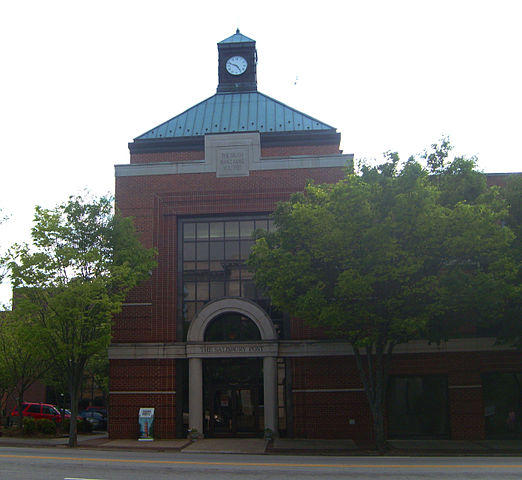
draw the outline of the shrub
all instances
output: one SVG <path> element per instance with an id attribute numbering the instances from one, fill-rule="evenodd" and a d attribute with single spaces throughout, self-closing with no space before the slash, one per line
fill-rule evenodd
<path id="1" fill-rule="evenodd" d="M 34 418 L 32 417 L 24 417 L 23 420 L 23 432 L 26 434 L 31 434 L 35 432 L 36 430 L 36 422 Z"/>
<path id="2" fill-rule="evenodd" d="M 64 433 L 68 433 L 70 430 L 70 419 L 64 419 L 64 420 L 61 425 L 61 428 Z"/>
<path id="3" fill-rule="evenodd" d="M 78 420 L 77 427 L 78 432 L 81 433 L 91 433 L 93 429 L 92 424 L 89 422 L 85 420 Z"/>
<path id="4" fill-rule="evenodd" d="M 38 432 L 48 435 L 56 435 L 57 428 L 56 424 L 52 421 L 48 419 L 38 419 L 36 422 L 36 428 Z"/>

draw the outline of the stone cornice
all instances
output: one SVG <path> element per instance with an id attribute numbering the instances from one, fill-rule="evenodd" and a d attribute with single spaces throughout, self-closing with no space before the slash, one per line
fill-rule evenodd
<path id="1" fill-rule="evenodd" d="M 323 155 L 301 156 L 273 157 L 263 157 L 256 161 L 252 162 L 249 167 L 249 171 L 313 168 L 343 167 L 351 165 L 353 158 L 353 154 L 344 154 L 340 155 Z M 129 164 L 115 165 L 115 177 L 126 177 L 156 175 L 173 175 L 203 173 L 216 173 L 216 166 L 204 160 L 196 160 L 198 161 L 174 162 L 167 162 L 140 164 Z"/>
<path id="2" fill-rule="evenodd" d="M 293 340 L 294 341 L 240 342 L 197 342 L 187 343 L 183 342 L 169 343 L 120 343 L 112 344 L 109 348 L 109 358 L 114 360 L 121 359 L 154 359 L 181 358 L 256 357 L 272 356 L 285 357 L 345 356 L 353 355 L 353 350 L 350 344 L 342 341 L 314 340 L 307 341 Z M 467 352 L 506 351 L 514 350 L 510 347 L 496 344 L 495 338 L 467 338 L 463 339 L 453 339 L 437 344 L 419 340 L 396 346 L 393 353 L 399 355 L 403 354 Z"/>

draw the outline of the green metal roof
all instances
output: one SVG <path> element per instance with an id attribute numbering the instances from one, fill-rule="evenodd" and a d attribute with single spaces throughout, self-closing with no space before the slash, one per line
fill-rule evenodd
<path id="1" fill-rule="evenodd" d="M 241 43 L 254 43 L 256 42 L 252 39 L 240 33 L 239 29 L 237 29 L 235 34 L 225 39 L 218 43 L 218 45 L 220 44 Z"/>
<path id="2" fill-rule="evenodd" d="M 143 134 L 135 138 L 135 140 L 162 139 L 201 136 L 206 134 L 221 133 L 256 132 L 264 133 L 277 132 L 298 132 L 325 131 L 336 132 L 335 128 L 300 112 L 262 93 L 256 91 L 239 93 L 218 93 Z"/>

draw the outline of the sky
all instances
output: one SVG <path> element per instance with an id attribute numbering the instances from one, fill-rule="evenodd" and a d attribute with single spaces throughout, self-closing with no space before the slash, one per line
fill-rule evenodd
<path id="1" fill-rule="evenodd" d="M 144 0 L 19 0 L 0 3 L 0 216 L 9 216 L 0 226 L 0 253 L 16 242 L 29 241 L 35 205 L 51 208 L 86 189 L 96 196 L 114 192 L 114 165 L 129 163 L 128 143 L 134 138 L 214 94 L 217 86 L 217 43 L 235 33 L 236 29 L 256 41 L 258 56 L 258 90 L 341 131 L 341 149 L 358 159 L 381 160 L 383 151 L 398 151 L 403 159 L 419 153 L 444 136 L 450 137 L 454 155 L 477 156 L 479 169 L 489 173 L 522 171 L 522 157 L 519 146 L 522 135 L 522 27 L 522 0 L 321 0 L 206 1 Z M 9 284 L 0 286 L 0 304 L 10 301 Z"/>

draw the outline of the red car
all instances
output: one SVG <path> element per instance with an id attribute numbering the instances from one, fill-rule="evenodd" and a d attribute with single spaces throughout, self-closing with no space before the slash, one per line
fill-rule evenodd
<path id="1" fill-rule="evenodd" d="M 57 423 L 61 423 L 61 413 L 54 405 L 39 403 L 24 402 L 22 405 L 22 413 L 23 417 L 27 416 L 32 417 L 36 419 L 45 418 L 53 421 Z M 11 413 L 11 417 L 18 417 L 18 407 L 15 407 Z M 64 418 L 70 418 L 70 415 L 66 414 Z"/>

